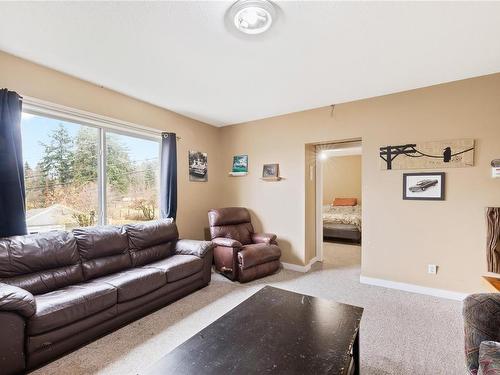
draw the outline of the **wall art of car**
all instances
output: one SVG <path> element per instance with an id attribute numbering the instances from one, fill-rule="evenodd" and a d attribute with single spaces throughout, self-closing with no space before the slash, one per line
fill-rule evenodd
<path id="1" fill-rule="evenodd" d="M 201 177 L 205 176 L 207 172 L 207 164 L 200 160 L 195 160 L 190 167 L 190 173 Z"/>
<path id="2" fill-rule="evenodd" d="M 438 182 L 438 180 L 436 179 L 426 179 L 416 183 L 414 186 L 409 187 L 409 190 L 412 192 L 422 192 L 433 186 L 435 186 Z"/>

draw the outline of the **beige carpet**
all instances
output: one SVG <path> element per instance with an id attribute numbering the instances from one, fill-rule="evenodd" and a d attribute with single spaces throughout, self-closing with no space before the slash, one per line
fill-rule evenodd
<path id="1" fill-rule="evenodd" d="M 364 313 L 361 328 L 361 352 L 362 374 L 444 374 L 449 375 L 464 374 L 463 337 L 463 325 L 461 317 L 461 303 L 432 297 L 359 284 L 359 246 L 325 244 L 325 263 L 315 265 L 312 271 L 306 274 L 284 270 L 273 276 L 247 284 L 232 283 L 215 274 L 209 286 L 168 306 L 42 368 L 33 374 L 113 374 L 120 375 L 141 373 L 164 355 L 258 290 L 266 284 L 298 292 L 364 307 Z"/>

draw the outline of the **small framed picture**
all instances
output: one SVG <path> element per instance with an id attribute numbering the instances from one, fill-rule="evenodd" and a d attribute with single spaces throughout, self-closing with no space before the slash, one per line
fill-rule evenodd
<path id="1" fill-rule="evenodd" d="M 235 155 L 237 156 L 233 156 L 233 161 L 232 172 L 235 173 L 247 173 L 248 171 L 248 155 Z"/>
<path id="2" fill-rule="evenodd" d="M 208 160 L 207 153 L 197 151 L 189 150 L 189 181 L 204 182 L 208 181 L 208 163 L 207 165 Z"/>
<path id="3" fill-rule="evenodd" d="M 279 164 L 264 164 L 263 167 L 263 172 L 262 177 L 265 178 L 278 178 L 279 176 Z"/>
<path id="4" fill-rule="evenodd" d="M 429 173 L 403 173 L 403 200 L 445 200 L 445 173 L 435 173 L 431 172 Z"/>

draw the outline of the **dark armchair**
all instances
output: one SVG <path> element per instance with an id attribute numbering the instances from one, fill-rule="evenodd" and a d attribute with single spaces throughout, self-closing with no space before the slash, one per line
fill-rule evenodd
<path id="1" fill-rule="evenodd" d="M 281 251 L 277 245 L 276 235 L 265 233 L 255 233 L 252 225 L 249 211 L 245 208 L 230 207 L 210 210 L 208 214 L 212 241 L 215 245 L 214 252 L 214 259 L 216 270 L 232 280 L 237 280 L 241 282 L 246 282 L 274 273 L 280 266 Z"/>

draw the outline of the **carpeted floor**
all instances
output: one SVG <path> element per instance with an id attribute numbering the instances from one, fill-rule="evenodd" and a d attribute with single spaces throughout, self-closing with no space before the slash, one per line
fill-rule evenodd
<path id="1" fill-rule="evenodd" d="M 120 375 L 141 373 L 164 355 L 258 290 L 266 284 L 298 292 L 364 307 L 360 338 L 362 374 L 417 374 L 441 374 L 445 375 L 464 374 L 463 331 L 460 302 L 360 284 L 360 250 L 359 246 L 341 245 L 327 243 L 324 248 L 325 260 L 323 264 L 317 263 L 308 274 L 284 270 L 272 276 L 246 284 L 232 283 L 215 273 L 209 286 L 170 305 L 40 369 L 32 374 L 113 374 Z"/>

